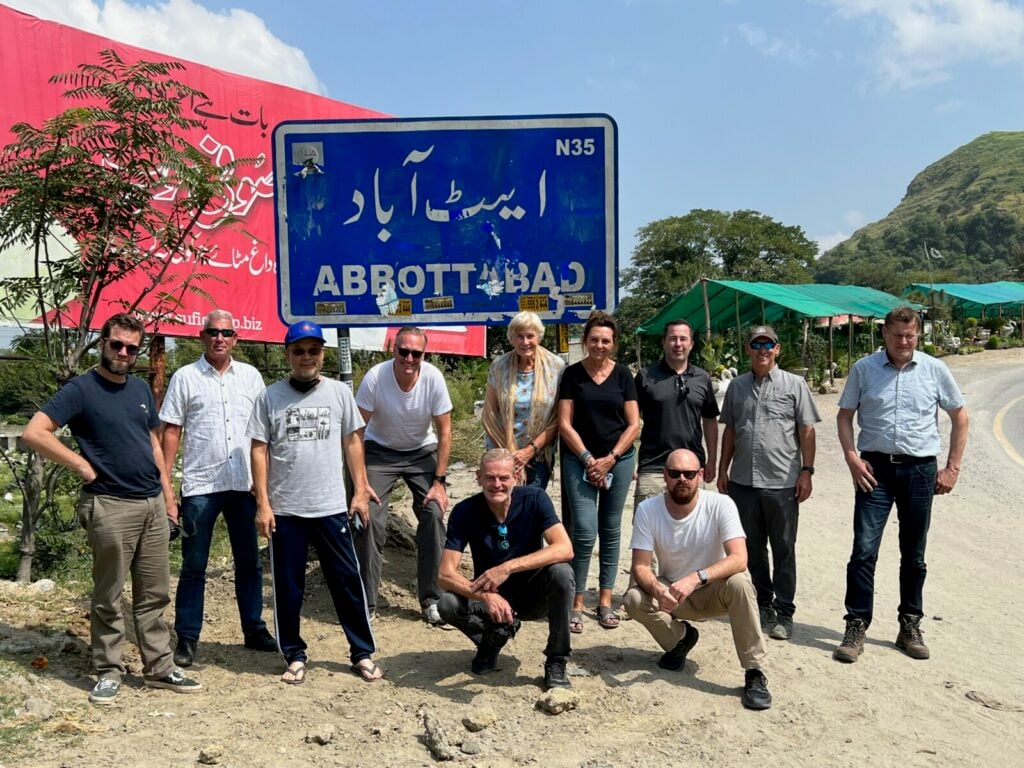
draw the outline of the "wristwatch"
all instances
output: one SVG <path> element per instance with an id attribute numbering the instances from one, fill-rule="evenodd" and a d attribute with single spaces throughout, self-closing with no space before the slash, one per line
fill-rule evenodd
<path id="1" fill-rule="evenodd" d="M 709 580 L 706 570 L 701 569 L 696 572 L 700 581 L 700 586 L 703 587 L 707 585 Z"/>
<path id="2" fill-rule="evenodd" d="M 815 471 L 815 470 L 814 466 L 802 466 L 801 469 L 802 472 L 806 472 L 810 474 L 810 475 L 814 475 Z"/>
<path id="3" fill-rule="evenodd" d="M 435 474 L 433 477 L 433 482 L 439 483 L 443 486 L 446 486 L 447 476 L 445 475 L 439 475 Z"/>

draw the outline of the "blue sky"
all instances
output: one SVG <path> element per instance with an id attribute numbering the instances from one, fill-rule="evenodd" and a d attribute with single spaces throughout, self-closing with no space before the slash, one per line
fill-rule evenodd
<path id="1" fill-rule="evenodd" d="M 891 211 L 918 170 L 987 131 L 1021 129 L 1024 100 L 1019 98 L 1024 70 L 1024 3 L 989 0 L 526 0 L 520 2 L 240 0 L 173 0 L 149 3 L 118 0 L 0 0 L 21 10 L 110 37 L 240 73 L 284 83 L 400 116 L 502 115 L 603 112 L 616 119 L 619 129 L 620 262 L 628 265 L 637 227 L 696 208 L 755 209 L 803 230 L 826 248 Z"/>

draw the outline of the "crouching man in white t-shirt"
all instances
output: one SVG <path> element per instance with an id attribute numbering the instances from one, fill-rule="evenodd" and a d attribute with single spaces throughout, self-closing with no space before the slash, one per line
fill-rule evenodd
<path id="1" fill-rule="evenodd" d="M 765 645 L 760 626 L 756 596 L 747 568 L 746 540 L 735 503 L 727 496 L 700 489 L 703 474 L 696 454 L 680 448 L 670 454 L 663 469 L 667 492 L 642 502 L 636 509 L 632 539 L 632 574 L 636 583 L 624 596 L 626 611 L 649 631 L 664 651 L 657 665 L 666 670 L 680 670 L 699 637 L 697 629 L 688 622 L 728 613 L 737 654 L 746 676 L 741 702 L 749 709 L 768 709 L 772 701 L 761 666 L 765 655 Z M 651 565 L 656 556 L 660 573 L 656 576 Z"/>

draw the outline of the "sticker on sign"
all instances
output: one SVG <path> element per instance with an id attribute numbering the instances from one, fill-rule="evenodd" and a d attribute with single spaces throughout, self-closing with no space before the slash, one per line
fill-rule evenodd
<path id="1" fill-rule="evenodd" d="M 565 115 L 536 117 L 400 119 L 281 123 L 273 138 L 280 316 L 286 324 L 308 319 L 324 325 L 383 325 L 392 318 L 423 325 L 462 323 L 502 324 L 525 307 L 537 312 L 545 322 L 582 322 L 593 309 L 614 310 L 617 290 L 617 137 L 615 122 L 608 115 Z"/>

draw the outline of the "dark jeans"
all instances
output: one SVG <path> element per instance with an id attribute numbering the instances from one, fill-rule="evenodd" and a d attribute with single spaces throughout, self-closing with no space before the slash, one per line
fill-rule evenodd
<path id="1" fill-rule="evenodd" d="M 883 532 L 892 506 L 896 505 L 899 524 L 900 570 L 900 598 L 899 615 L 923 616 L 923 587 L 926 576 L 925 551 L 937 471 L 936 460 L 931 458 L 912 463 L 893 464 L 879 454 L 866 453 L 862 456 L 871 466 L 878 485 L 870 492 L 856 491 L 853 551 L 847 568 L 846 619 L 860 618 L 870 625 L 873 613 L 874 573 Z"/>
<path id="2" fill-rule="evenodd" d="M 742 485 L 729 481 L 729 495 L 737 505 L 741 522 L 747 538 L 748 568 L 756 590 L 758 607 L 773 607 L 780 618 L 792 618 L 795 611 L 794 601 L 796 588 L 796 556 L 795 547 L 797 535 L 799 507 L 795 497 L 796 488 L 766 489 Z M 768 552 L 769 544 L 771 549 L 771 569 L 769 565 Z"/>
<path id="3" fill-rule="evenodd" d="M 526 480 L 525 485 L 539 487 L 546 490 L 550 480 L 552 472 L 552 466 L 539 461 L 530 461 L 525 468 Z"/>
<path id="4" fill-rule="evenodd" d="M 243 633 L 247 635 L 267 629 L 262 614 L 262 568 L 259 558 L 255 519 L 256 507 L 254 499 L 250 492 L 227 491 L 184 497 L 180 509 L 180 526 L 182 534 L 182 564 L 175 602 L 175 633 L 180 637 L 198 640 L 203 623 L 206 574 L 213 532 L 218 515 L 223 512 L 233 556 L 235 592 Z"/>
<path id="5" fill-rule="evenodd" d="M 429 450 L 403 452 L 392 450 L 368 441 L 365 445 L 365 459 L 368 482 L 380 499 L 380 505 L 370 502 L 368 527 L 356 535 L 355 542 L 371 615 L 375 610 L 383 566 L 390 495 L 398 479 L 403 480 L 413 495 L 412 508 L 418 522 L 416 536 L 418 562 L 417 575 L 419 603 L 424 608 L 436 602 L 440 595 L 437 579 L 445 537 L 444 513 L 435 502 L 424 507 L 423 500 L 430 489 L 436 468 L 436 452 Z"/>
<path id="6" fill-rule="evenodd" d="M 499 592 L 509 603 L 520 620 L 535 620 L 547 617 L 549 628 L 548 641 L 544 653 L 549 660 L 565 660 L 571 655 L 569 624 L 569 617 L 575 589 L 573 571 L 569 563 L 559 563 L 536 570 L 515 574 L 499 587 Z M 442 618 L 470 638 L 475 645 L 479 645 L 485 632 L 497 626 L 489 617 L 485 604 L 453 593 L 443 592 L 438 603 L 438 609 Z"/>

